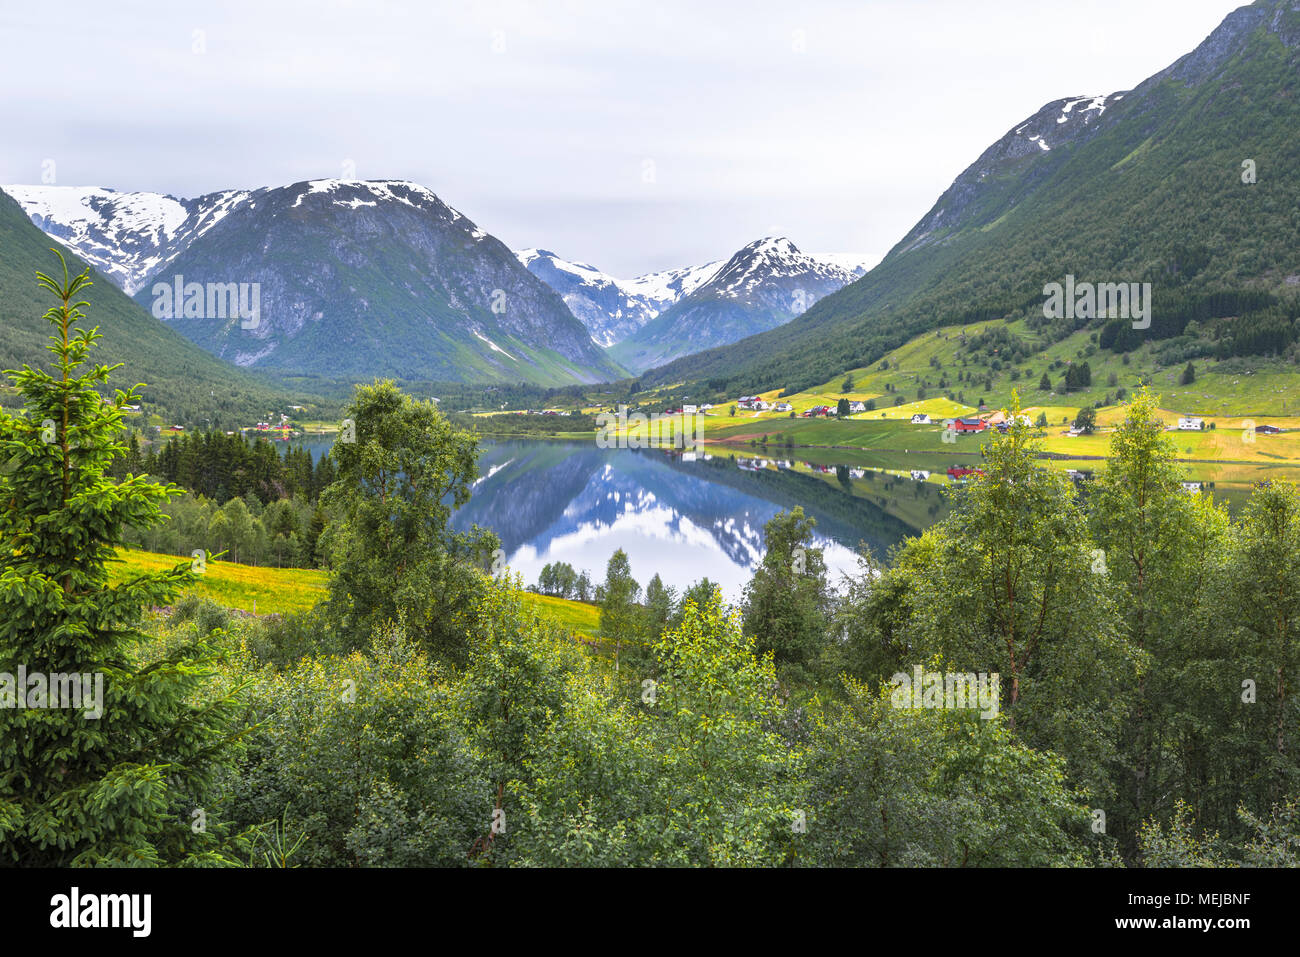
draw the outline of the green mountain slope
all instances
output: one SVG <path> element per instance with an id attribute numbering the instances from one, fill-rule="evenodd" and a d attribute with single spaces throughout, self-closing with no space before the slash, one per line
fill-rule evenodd
<path id="1" fill-rule="evenodd" d="M 869 275 L 815 305 L 792 323 L 731 345 L 678 360 L 642 376 L 644 383 L 705 382 L 718 391 L 750 392 L 779 387 L 797 391 L 828 379 L 839 371 L 866 366 L 920 333 L 943 325 L 999 318 L 1026 319 L 1051 342 L 1092 326 L 1103 344 L 1130 350 L 1148 340 L 1175 341 L 1190 355 L 1230 356 L 1295 352 L 1300 284 L 1300 13 L 1291 0 L 1263 0 L 1234 12 L 1199 48 L 1125 95 L 1056 101 L 1009 132 L 964 172 L 921 221 Z M 1152 327 L 1141 332 L 1105 319 L 1045 320 L 1044 287 L 1069 275 L 1088 282 L 1151 282 L 1153 303 Z M 1255 183 L 1243 182 L 1245 160 L 1254 161 Z"/>
<path id="2" fill-rule="evenodd" d="M 271 410 L 286 406 L 286 394 L 253 378 L 201 350 L 135 304 L 111 282 L 96 274 L 96 282 L 87 292 L 87 326 L 98 325 L 103 337 L 95 356 L 98 361 L 126 363 L 114 376 L 115 386 L 124 388 L 142 381 L 148 385 L 142 392 L 147 412 L 156 412 L 182 424 L 202 426 L 209 419 L 213 427 L 229 428 L 254 422 Z M 37 270 L 53 273 L 60 267 L 50 248 L 57 244 L 30 222 L 18 203 L 0 191 L 0 364 L 5 368 L 45 364 L 50 358 L 45 349 L 51 329 L 42 317 L 52 303 L 36 282 Z M 64 248 L 70 271 L 81 271 L 86 263 Z"/>

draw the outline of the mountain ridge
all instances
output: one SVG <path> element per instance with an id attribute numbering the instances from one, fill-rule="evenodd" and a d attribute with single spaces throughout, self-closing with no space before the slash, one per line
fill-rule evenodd
<path id="1" fill-rule="evenodd" d="M 626 372 L 596 346 L 556 293 L 526 270 L 506 246 L 420 184 L 405 181 L 321 179 L 248 191 L 224 190 L 191 200 L 82 187 L 14 187 L 25 199 L 27 213 L 51 235 L 61 235 L 148 308 L 154 308 L 154 289 L 167 287 L 180 275 L 185 282 L 257 284 L 263 320 L 250 327 L 227 316 L 170 317 L 170 325 L 210 352 L 237 365 L 279 373 L 364 378 L 380 375 L 453 381 L 518 382 L 552 385 L 620 379 Z"/>
<path id="2" fill-rule="evenodd" d="M 789 324 L 645 371 L 645 383 L 706 382 L 720 391 L 745 392 L 810 386 L 845 370 L 864 367 L 917 334 L 943 326 L 1013 316 L 1043 320 L 1044 285 L 1071 275 L 1103 281 L 1151 281 L 1158 308 L 1149 341 L 1180 340 L 1190 322 L 1211 323 L 1182 352 L 1242 354 L 1248 348 L 1289 349 L 1296 341 L 1287 296 L 1300 279 L 1300 230 L 1291 213 L 1300 203 L 1300 183 L 1286 172 L 1300 164 L 1300 147 L 1292 131 L 1300 125 L 1300 5 L 1293 0 L 1262 0 L 1230 14 L 1199 46 L 1129 91 L 1102 97 L 1056 99 L 1008 130 L 959 175 L 933 206 L 868 275 L 822 300 Z M 1265 295 L 1268 303 L 1234 327 L 1253 289 Z M 1262 170 L 1257 183 L 1242 179 L 1245 159 Z M 1074 330 L 1062 325 L 1049 331 L 1057 339 Z M 1069 102 L 1076 104 L 1060 125 L 1055 122 Z"/>

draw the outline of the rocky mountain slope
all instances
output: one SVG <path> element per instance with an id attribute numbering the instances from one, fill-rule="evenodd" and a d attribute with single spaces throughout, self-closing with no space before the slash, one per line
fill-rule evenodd
<path id="1" fill-rule="evenodd" d="M 741 248 L 708 279 L 610 350 L 622 364 L 637 372 L 688 354 L 731 343 L 784 324 L 808 310 L 816 302 L 866 274 L 865 264 L 846 264 L 836 259 L 803 254 L 788 238 L 764 238 Z"/>
<path id="2" fill-rule="evenodd" d="M 226 191 L 190 200 L 89 188 L 14 187 L 29 216 L 50 235 L 65 241 L 175 329 L 209 351 L 237 365 L 288 374 L 357 379 L 380 375 L 451 381 L 528 382 L 548 385 L 616 379 L 625 372 L 597 346 L 554 291 L 521 266 L 510 250 L 426 188 L 410 182 L 321 180 L 248 192 Z M 257 321 L 220 309 L 227 283 L 257 290 Z M 171 293 L 179 276 L 181 297 Z M 197 299 L 188 289 L 199 283 Z"/>

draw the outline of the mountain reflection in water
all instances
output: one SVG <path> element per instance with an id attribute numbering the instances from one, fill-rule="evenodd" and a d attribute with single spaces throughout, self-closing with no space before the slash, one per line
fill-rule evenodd
<path id="1" fill-rule="evenodd" d="M 800 505 L 817 520 L 815 545 L 823 549 L 832 582 L 857 568 L 855 549 L 864 541 L 878 556 L 906 536 L 920 531 L 885 511 L 877 502 L 850 493 L 867 474 L 866 470 L 718 456 L 670 454 L 661 450 L 602 449 L 590 443 L 537 440 L 482 440 L 479 472 L 470 502 L 453 515 L 453 525 L 462 531 L 475 524 L 493 529 L 501 539 L 509 567 L 531 585 L 547 563 L 566 562 L 601 582 L 609 556 L 620 547 L 628 554 L 633 575 L 643 587 L 655 573 L 679 591 L 705 576 L 720 584 L 727 598 L 736 601 L 763 555 L 763 525 L 777 513 Z M 937 511 L 941 490 L 908 477 L 885 476 L 891 487 L 905 485 L 912 497 L 925 497 Z"/>

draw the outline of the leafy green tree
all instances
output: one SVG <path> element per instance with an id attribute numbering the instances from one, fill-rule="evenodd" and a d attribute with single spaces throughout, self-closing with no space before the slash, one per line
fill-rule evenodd
<path id="1" fill-rule="evenodd" d="M 1030 749 L 1016 739 L 1000 717 L 984 720 L 976 712 L 894 707 L 888 687 L 874 694 L 864 685 L 846 679 L 846 699 L 813 722 L 808 775 L 810 782 L 808 801 L 813 811 L 806 837 L 796 843 L 799 863 L 815 866 L 1041 866 L 1066 866 L 1084 863 L 1087 851 L 1078 835 L 1084 833 L 1088 813 L 1064 781 L 1064 762 L 1059 756 Z"/>
<path id="2" fill-rule="evenodd" d="M 1129 714 L 1122 726 L 1119 778 L 1123 804 L 1111 810 L 1109 825 L 1127 851 L 1133 851 L 1137 827 L 1155 813 L 1166 819 L 1173 809 L 1171 801 L 1193 768 L 1186 759 L 1201 760 L 1212 743 L 1195 730 L 1209 715 L 1187 700 L 1185 690 L 1203 674 L 1205 616 L 1216 555 L 1224 547 L 1227 524 L 1223 514 L 1183 493 L 1174 448 L 1159 418 L 1158 398 L 1143 389 L 1126 408 L 1124 421 L 1113 433 L 1110 446 L 1111 457 L 1092 491 L 1090 522 L 1097 549 L 1093 563 L 1094 573 L 1104 577 L 1118 606 L 1121 631 L 1139 656 L 1140 669 L 1124 689 Z M 1208 696 L 1224 696 L 1225 689 L 1204 689 Z"/>
<path id="3" fill-rule="evenodd" d="M 761 652 L 772 651 L 778 664 L 794 665 L 800 672 L 818 656 L 826 639 L 830 605 L 822 550 L 813 546 L 814 519 L 805 515 L 801 507 L 797 506 L 788 513 L 779 513 L 764 525 L 766 551 L 758 569 L 746 588 L 743 609 L 745 631 L 755 636 L 756 646 Z"/>
<path id="4" fill-rule="evenodd" d="M 213 651 L 203 639 L 144 664 L 136 655 L 145 610 L 169 603 L 182 584 L 193 581 L 189 562 L 165 572 L 137 575 L 110 588 L 108 570 L 128 526 L 149 529 L 161 521 L 161 506 L 180 491 L 131 474 L 116 482 L 109 476 L 114 462 L 128 453 L 122 441 L 124 408 L 140 400 L 135 388 L 105 400 L 101 395 L 116 367 L 92 363 L 89 354 L 100 337 L 97 328 L 78 328 L 88 304 L 78 298 L 91 284 L 88 272 L 70 279 L 65 262 L 61 279 L 38 273 L 40 285 L 58 301 L 45 315 L 52 328 L 53 374 L 29 366 L 8 372 L 26 407 L 17 414 L 0 414 L 0 673 L 39 676 L 45 687 L 0 683 L 0 858 L 30 866 L 134 866 L 230 863 L 233 846 L 216 816 L 215 779 L 236 736 L 234 696 L 212 694 L 204 682 Z"/>
<path id="5" fill-rule="evenodd" d="M 1093 549 L 1073 485 L 1061 472 L 1037 465 L 1038 444 L 1021 418 L 1015 401 L 1010 429 L 984 446 L 984 475 L 958 494 L 951 515 L 903 548 L 904 561 L 922 564 L 925 573 L 915 578 L 910 627 L 919 661 L 937 657 L 957 672 L 998 673 L 1009 725 L 1031 747 L 1056 749 L 1069 758 L 1072 786 L 1086 788 L 1090 800 L 1105 800 L 1112 794 L 1106 770 L 1122 708 L 1115 697 L 1135 665 L 1128 644 L 1123 641 L 1104 577 L 1092 571 Z"/>
<path id="6" fill-rule="evenodd" d="M 1092 407 L 1084 407 L 1079 410 L 1076 416 L 1074 423 L 1074 428 L 1079 430 L 1085 434 L 1090 434 L 1095 431 L 1096 425 L 1096 409 Z"/>
<path id="7" fill-rule="evenodd" d="M 1249 809 L 1265 814 L 1269 806 L 1294 795 L 1300 786 L 1300 771 L 1296 759 L 1296 718 L 1300 710 L 1294 690 L 1300 681 L 1300 490 L 1292 483 L 1274 480 L 1258 485 L 1246 506 L 1228 552 L 1224 573 L 1225 624 L 1234 636 L 1230 651 L 1238 672 L 1230 677 L 1238 687 L 1249 678 L 1256 688 L 1256 702 L 1243 710 L 1248 736 L 1234 774 Z"/>
<path id="8" fill-rule="evenodd" d="M 840 398 L 837 403 L 837 410 L 836 414 L 839 419 L 847 418 L 851 413 L 851 409 L 849 400 L 845 398 Z"/>
<path id="9" fill-rule="evenodd" d="M 664 634 L 656 646 L 660 676 L 655 687 L 655 705 L 644 708 L 645 733 L 651 737 L 658 758 L 657 773 L 649 779 L 652 833 L 659 835 L 655 863 L 679 866 L 771 866 L 788 860 L 803 804 L 800 772 L 802 756 L 773 730 L 785 720 L 771 655 L 756 656 L 754 640 L 743 634 L 738 617 L 725 611 L 717 590 L 703 607 L 686 600 L 681 626 Z"/>
<path id="10" fill-rule="evenodd" d="M 649 644 L 657 641 L 668 626 L 676 607 L 677 599 L 675 590 L 664 585 L 660 576 L 656 573 L 646 586 L 643 605 L 643 623 L 640 630 L 644 640 Z"/>
<path id="11" fill-rule="evenodd" d="M 638 641 L 640 611 L 637 602 L 641 590 L 639 584 L 632 578 L 628 556 L 622 549 L 617 549 L 607 564 L 606 576 L 603 586 L 600 619 L 601 636 L 608 642 L 612 642 L 615 650 L 615 670 L 619 670 L 619 658 L 624 643 Z"/>
<path id="12" fill-rule="evenodd" d="M 479 797 L 470 857 L 481 863 L 508 863 L 538 852 L 537 839 L 526 840 L 523 848 L 515 847 L 514 835 L 530 823 L 528 795 L 540 786 L 534 767 L 549 752 L 556 752 L 556 731 L 567 722 L 575 697 L 584 698 L 589 692 L 591 662 L 561 630 L 540 620 L 535 609 L 524 606 L 520 592 L 513 582 L 491 583 L 471 627 L 474 634 L 463 676 L 456 683 L 454 695 L 460 726 L 468 732 L 468 745 L 476 755 L 485 787 Z"/>
<path id="13" fill-rule="evenodd" d="M 913 570 L 900 562 L 884 568 L 865 552 L 858 557 L 858 574 L 846 577 L 846 587 L 834 610 L 833 633 L 841 637 L 841 641 L 829 643 L 825 673 L 844 673 L 863 682 L 886 678 L 904 668 L 910 644 L 906 632 L 910 616 L 908 603 L 913 592 Z"/>
<path id="14" fill-rule="evenodd" d="M 351 426 L 330 452 L 338 461 L 338 478 L 322 495 L 322 507 L 334 517 L 319 540 L 326 547 L 331 571 L 327 612 L 329 622 L 352 647 L 362 647 L 386 622 L 401 622 L 435 659 L 465 661 L 465 636 L 475 602 L 481 597 L 486 582 L 480 567 L 498 544 L 495 536 L 477 529 L 457 534 L 449 528 L 450 513 L 467 502 L 476 473 L 477 438 L 450 425 L 434 403 L 413 400 L 387 380 L 357 387 L 346 414 Z"/>
<path id="15" fill-rule="evenodd" d="M 1165 826 L 1153 819 L 1144 824 L 1139 836 L 1140 858 L 1144 866 L 1154 868 L 1184 867 L 1197 868 L 1214 868 L 1228 865 L 1228 851 L 1217 832 L 1206 835 L 1198 834 L 1192 810 L 1185 802 L 1180 799 L 1175 802 L 1173 816 Z"/>
<path id="16" fill-rule="evenodd" d="M 253 827 L 278 820 L 287 832 L 302 839 L 294 861 L 307 866 L 464 866 L 483 822 L 483 795 L 489 791 L 485 771 L 469 744 L 449 689 L 432 679 L 424 651 L 397 627 L 384 627 L 366 650 L 341 657 L 309 657 L 280 672 L 259 672 L 252 694 L 254 707 L 266 717 L 248 741 L 238 772 L 230 780 L 231 812 L 237 821 Z"/>
<path id="17" fill-rule="evenodd" d="M 674 630 L 680 627 L 685 619 L 685 609 L 687 603 L 693 603 L 697 608 L 706 606 L 713 600 L 714 594 L 720 590 L 718 585 L 706 577 L 689 586 L 683 593 L 672 614 L 669 621 L 669 630 Z"/>

